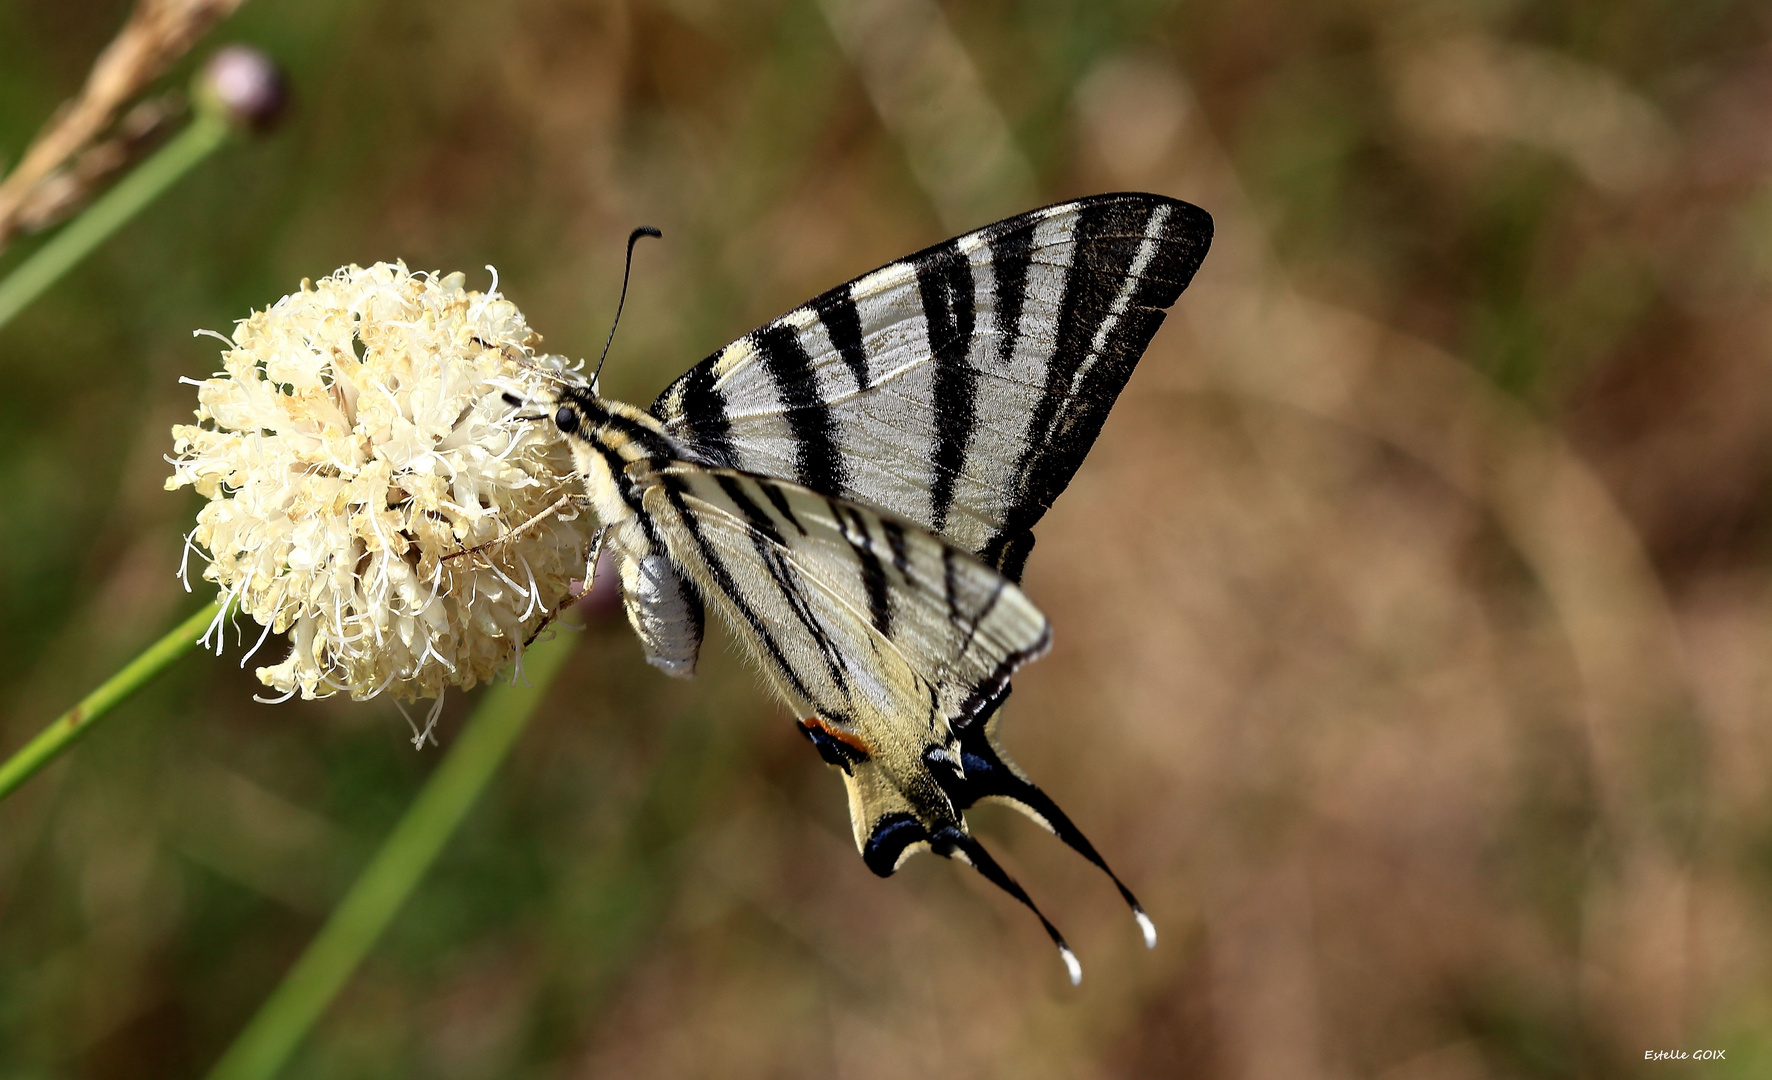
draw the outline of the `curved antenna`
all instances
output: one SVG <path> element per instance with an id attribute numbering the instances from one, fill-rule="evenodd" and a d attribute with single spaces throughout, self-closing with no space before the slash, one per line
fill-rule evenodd
<path id="1" fill-rule="evenodd" d="M 634 229 L 630 234 L 627 243 L 626 263 L 624 267 L 624 278 L 617 310 L 603 353 L 591 378 L 592 393 L 595 393 L 601 369 L 606 359 L 613 341 L 625 299 L 631 267 L 633 249 L 639 238 L 646 236 L 662 239 L 662 232 L 655 227 L 644 226 Z"/>

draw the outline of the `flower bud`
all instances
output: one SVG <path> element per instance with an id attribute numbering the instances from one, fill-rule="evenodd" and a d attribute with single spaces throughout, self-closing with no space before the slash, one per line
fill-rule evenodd
<path id="1" fill-rule="evenodd" d="M 273 128 L 282 117 L 288 102 L 286 82 L 278 65 L 262 52 L 249 46 L 234 44 L 224 47 L 211 56 L 198 75 L 192 90 L 199 102 L 223 115 L 236 127 L 262 133 Z"/>

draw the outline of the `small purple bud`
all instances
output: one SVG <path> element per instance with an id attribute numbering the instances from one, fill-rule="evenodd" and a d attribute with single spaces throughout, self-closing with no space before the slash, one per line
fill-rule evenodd
<path id="1" fill-rule="evenodd" d="M 286 84 L 280 69 L 266 54 L 249 46 L 234 44 L 223 47 L 211 56 L 198 76 L 194 90 L 203 103 L 217 109 L 237 127 L 262 133 L 274 127 L 284 112 L 288 101 Z"/>

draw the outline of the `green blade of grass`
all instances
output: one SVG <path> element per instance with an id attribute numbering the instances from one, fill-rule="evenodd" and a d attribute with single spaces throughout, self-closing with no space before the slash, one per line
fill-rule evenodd
<path id="1" fill-rule="evenodd" d="M 572 647 L 574 635 L 562 633 L 525 651 L 523 667 L 532 685 L 518 687 L 502 681 L 490 689 L 442 762 L 313 941 L 211 1071 L 208 1080 L 266 1080 L 274 1076 L 342 988 L 436 858 L 505 757 Z"/>
<path id="2" fill-rule="evenodd" d="M 0 765 L 0 800 L 4 798 L 64 751 L 112 709 L 155 678 L 192 647 L 202 633 L 220 614 L 220 605 L 213 603 L 190 617 L 126 665 L 73 707 L 53 721 L 28 743 Z"/>
<path id="3" fill-rule="evenodd" d="M 231 130 L 225 118 L 215 111 L 198 108 L 188 126 L 91 205 L 0 282 L 0 328 L 4 326 L 65 273 L 173 183 L 225 142 Z"/>

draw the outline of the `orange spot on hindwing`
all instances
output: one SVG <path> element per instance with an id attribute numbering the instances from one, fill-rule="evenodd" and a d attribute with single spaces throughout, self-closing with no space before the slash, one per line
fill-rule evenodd
<path id="1" fill-rule="evenodd" d="M 866 743 L 856 735 L 831 726 L 816 715 L 798 722 L 798 727 L 808 738 L 825 761 L 849 774 L 852 766 L 869 760 L 872 752 Z"/>

